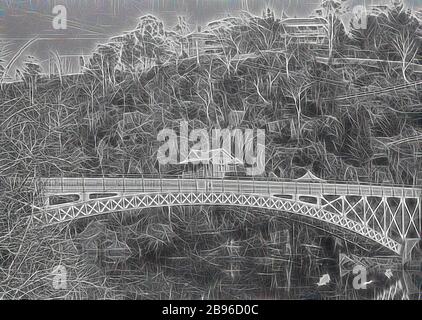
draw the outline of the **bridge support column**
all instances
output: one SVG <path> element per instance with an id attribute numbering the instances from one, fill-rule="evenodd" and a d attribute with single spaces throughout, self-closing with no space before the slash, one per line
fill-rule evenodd
<path id="1" fill-rule="evenodd" d="M 48 194 L 44 194 L 42 197 L 42 202 L 44 207 L 48 207 L 50 204 L 50 196 L 52 195 Z"/>
<path id="2" fill-rule="evenodd" d="M 421 283 L 415 283 L 413 278 L 412 280 L 411 272 L 413 271 L 408 272 L 404 270 L 403 271 L 402 276 L 405 288 L 407 295 L 411 296 L 419 293 L 420 289 L 419 290 L 420 284 Z"/>
<path id="3" fill-rule="evenodd" d="M 88 193 L 84 192 L 85 193 L 80 193 L 79 196 L 79 201 L 82 202 L 86 202 L 90 200 L 89 195 Z"/>
<path id="4" fill-rule="evenodd" d="M 402 250 L 401 254 L 402 256 L 402 264 L 404 265 L 412 260 L 412 251 L 421 240 L 422 239 L 405 239 L 402 245 L 401 251 Z"/>

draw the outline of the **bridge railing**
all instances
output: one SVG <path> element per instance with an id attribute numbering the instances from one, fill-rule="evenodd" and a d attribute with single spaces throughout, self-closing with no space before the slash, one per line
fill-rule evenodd
<path id="1" fill-rule="evenodd" d="M 281 194 L 309 195 L 317 193 L 321 193 L 329 195 L 352 195 L 356 194 L 361 195 L 381 197 L 385 195 L 396 197 L 421 197 L 422 189 L 409 186 L 399 185 L 383 185 L 367 183 L 355 183 L 340 181 L 315 181 L 284 179 L 273 177 L 246 177 L 234 176 L 217 178 L 213 177 L 186 177 L 179 175 L 117 175 L 111 176 L 69 177 L 43 178 L 43 185 L 48 188 L 63 192 L 65 188 L 68 194 L 69 190 L 78 193 L 97 187 L 104 192 L 121 192 L 138 190 L 141 192 L 145 190 L 149 192 L 167 192 L 188 191 L 195 192 L 202 191 L 225 192 L 225 188 L 240 193 L 263 193 L 270 194 L 270 188 L 277 188 Z M 279 183 L 276 187 L 273 183 Z M 268 192 L 263 190 L 264 186 Z"/>
<path id="2" fill-rule="evenodd" d="M 149 174 L 131 174 L 121 175 L 115 174 L 117 175 L 84 175 L 62 176 L 42 177 L 41 179 L 46 180 L 48 179 L 49 183 L 54 181 L 67 179 L 69 181 L 75 179 L 81 179 L 78 181 L 83 181 L 86 179 L 100 179 L 105 180 L 116 179 L 120 179 L 123 181 L 137 179 L 151 179 L 164 180 L 171 179 L 194 180 L 206 180 L 241 181 L 279 182 L 302 183 L 308 183 L 317 185 L 319 184 L 356 185 L 366 186 L 370 187 L 374 186 L 390 187 L 413 188 L 422 189 L 422 186 L 405 184 L 381 183 L 375 183 L 362 181 L 332 180 L 301 180 L 268 176 L 269 177 L 261 176 L 225 176 L 220 178 L 218 177 L 204 177 L 200 176 L 196 177 L 188 177 L 181 175 L 171 175 Z M 77 185 L 81 186 L 81 182 Z"/>

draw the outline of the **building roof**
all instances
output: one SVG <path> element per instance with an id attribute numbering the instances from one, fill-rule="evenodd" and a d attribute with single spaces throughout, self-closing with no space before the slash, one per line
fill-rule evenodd
<path id="1" fill-rule="evenodd" d="M 312 173 L 313 172 L 307 171 L 308 172 L 301 177 L 295 180 L 298 181 L 308 181 L 318 182 L 322 182 L 326 181 L 320 178 L 319 178 Z"/>
<path id="2" fill-rule="evenodd" d="M 328 23 L 322 18 L 314 17 L 310 17 L 312 18 L 287 18 L 283 20 L 282 19 L 282 24 L 286 26 L 295 27 L 299 27 L 304 26 L 302 27 L 320 26 L 324 26 Z"/>
<path id="3" fill-rule="evenodd" d="M 233 156 L 227 152 L 223 147 L 219 149 L 215 149 L 211 150 L 207 153 L 200 150 L 192 149 L 189 154 L 186 160 L 179 163 L 182 164 L 188 164 L 194 162 L 207 162 L 215 164 L 226 164 L 243 165 L 244 163 L 243 161 Z M 205 157 L 203 153 L 206 153 Z M 217 162 L 213 161 L 217 159 Z"/>

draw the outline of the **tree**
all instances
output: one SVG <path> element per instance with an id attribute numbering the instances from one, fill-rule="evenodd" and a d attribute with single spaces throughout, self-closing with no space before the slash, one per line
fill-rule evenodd
<path id="1" fill-rule="evenodd" d="M 31 56 L 27 56 L 27 57 L 23 64 L 23 68 L 21 70 L 21 74 L 23 78 L 23 80 L 30 78 L 37 78 L 42 73 L 42 69 L 35 57 Z"/>
<path id="2" fill-rule="evenodd" d="M 10 45 L 8 42 L 4 41 L 0 41 L 0 84 L 2 83 L 4 79 L 8 77 L 7 72 L 7 63 L 6 65 L 7 58 L 12 52 L 12 51 L 9 46 Z"/>
<path id="3" fill-rule="evenodd" d="M 4 64 L 4 60 L 0 59 L 0 79 L 2 79 L 4 75 L 5 71 Z"/>
<path id="4" fill-rule="evenodd" d="M 134 33 L 136 45 L 140 47 L 141 56 L 149 60 L 150 61 L 155 60 L 159 60 L 165 54 L 166 50 L 165 46 L 166 42 L 166 36 L 164 30 L 164 24 L 159 20 L 155 17 L 151 15 L 147 15 L 140 18 L 136 29 Z"/>
<path id="5" fill-rule="evenodd" d="M 292 73 L 284 82 L 283 90 L 285 90 L 287 96 L 293 99 L 296 110 L 298 134 L 299 138 L 301 137 L 302 111 L 302 101 L 303 97 L 307 90 L 311 87 L 311 83 L 304 77 L 302 77 L 297 74 Z"/>
<path id="6" fill-rule="evenodd" d="M 327 23 L 326 29 L 328 42 L 328 56 L 330 61 L 333 56 L 334 51 L 341 40 L 346 38 L 346 36 L 343 24 L 339 18 L 339 16 L 345 13 L 345 4 L 346 0 L 323 0 L 319 11 L 322 15 L 322 17 Z"/>
<path id="7" fill-rule="evenodd" d="M 189 34 L 190 30 L 189 25 L 186 20 L 186 17 L 182 16 L 178 16 L 178 24 L 174 27 L 174 31 L 183 36 Z"/>
<path id="8" fill-rule="evenodd" d="M 353 44 L 357 46 L 361 49 L 366 51 L 371 52 L 377 56 L 382 40 L 381 35 L 381 31 L 378 18 L 376 15 L 371 14 L 367 16 L 366 28 L 356 28 L 352 25 L 350 30 L 350 34 Z"/>
<path id="9" fill-rule="evenodd" d="M 37 61 L 34 56 L 28 56 L 26 60 L 25 60 L 23 64 L 22 69 L 16 71 L 18 76 L 29 86 L 30 90 L 30 92 L 29 90 L 31 102 L 35 101 L 34 100 L 34 94 L 37 88 L 37 83 L 42 73 L 42 69 L 40 65 Z"/>
<path id="10" fill-rule="evenodd" d="M 263 18 L 266 20 L 270 20 L 268 21 L 274 22 L 275 20 L 275 18 L 274 11 L 273 11 L 269 8 L 267 8 L 263 13 Z"/>
<path id="11" fill-rule="evenodd" d="M 412 14 L 410 10 L 406 10 L 402 1 L 396 1 L 393 5 L 386 13 L 380 16 L 380 24 L 383 31 L 382 36 L 382 47 L 380 48 L 383 52 L 387 52 L 387 59 L 401 60 L 402 66 L 402 74 L 404 81 L 409 82 L 406 72 L 413 62 L 418 52 L 421 43 L 420 38 L 417 34 L 419 23 L 416 17 Z"/>
<path id="12" fill-rule="evenodd" d="M 178 22 L 176 26 L 175 25 L 174 30 L 178 36 L 178 38 L 180 45 L 180 51 L 182 55 L 186 55 L 185 48 L 185 38 L 190 32 L 189 24 L 187 23 L 186 18 L 182 16 L 178 16 Z M 188 46 L 188 43 L 186 43 L 186 46 Z"/>

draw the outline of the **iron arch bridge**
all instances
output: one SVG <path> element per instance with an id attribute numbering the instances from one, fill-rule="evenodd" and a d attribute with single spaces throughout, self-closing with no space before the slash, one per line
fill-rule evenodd
<path id="1" fill-rule="evenodd" d="M 397 254 L 402 254 L 420 240 L 422 207 L 421 203 L 422 189 L 409 187 L 317 182 L 233 178 L 213 179 L 173 178 L 141 177 L 143 178 L 56 178 L 40 179 L 39 186 L 45 200 L 43 208 L 31 217 L 34 224 L 41 225 L 52 225 L 109 213 L 149 208 L 180 206 L 232 206 L 271 210 L 307 217 L 348 230 L 375 242 Z M 67 203 L 56 204 L 51 200 L 58 197 L 71 197 Z"/>

